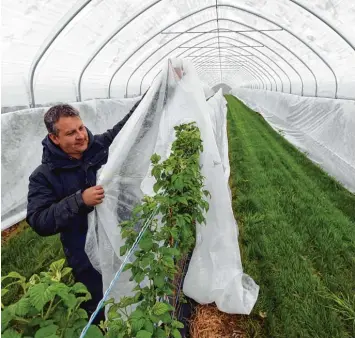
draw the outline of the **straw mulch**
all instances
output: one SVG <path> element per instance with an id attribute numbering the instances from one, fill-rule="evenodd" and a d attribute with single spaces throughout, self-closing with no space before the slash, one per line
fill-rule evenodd
<path id="1" fill-rule="evenodd" d="M 227 314 L 219 311 L 215 305 L 198 305 L 195 310 L 194 316 L 191 318 L 190 325 L 190 334 L 191 338 L 246 338 L 247 336 L 245 332 L 243 332 L 243 321 L 245 324 L 245 316 Z"/>

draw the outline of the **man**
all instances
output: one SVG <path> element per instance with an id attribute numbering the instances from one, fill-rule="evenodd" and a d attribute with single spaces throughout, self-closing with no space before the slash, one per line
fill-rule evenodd
<path id="1" fill-rule="evenodd" d="M 76 281 L 85 284 L 92 296 L 92 300 L 86 302 L 83 306 L 90 316 L 95 309 L 102 296 L 102 276 L 92 266 L 85 252 L 85 244 L 88 225 L 88 214 L 93 211 L 95 206 L 101 203 L 105 197 L 103 188 L 96 185 L 96 174 L 99 168 L 107 162 L 110 145 L 120 131 L 143 98 L 143 96 L 125 117 L 111 129 L 101 135 L 93 135 L 84 125 L 77 110 L 66 104 L 51 107 L 45 114 L 44 119 L 48 134 L 42 142 L 43 146 L 42 164 L 32 173 L 29 179 L 29 185 L 27 215 L 26 221 L 40 236 L 48 236 L 60 233 L 60 237 L 69 266 L 73 269 L 73 274 Z M 95 321 L 97 323 L 104 319 L 103 310 Z"/>

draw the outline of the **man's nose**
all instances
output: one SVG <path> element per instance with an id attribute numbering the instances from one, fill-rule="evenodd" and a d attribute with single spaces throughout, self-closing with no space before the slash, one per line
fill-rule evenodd
<path id="1" fill-rule="evenodd" d="M 82 139 L 85 138 L 85 135 L 83 131 L 79 131 L 77 134 L 76 138 L 78 139 Z"/>

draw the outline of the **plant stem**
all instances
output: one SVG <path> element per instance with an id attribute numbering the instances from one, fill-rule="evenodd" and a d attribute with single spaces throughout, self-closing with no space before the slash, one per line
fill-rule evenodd
<path id="1" fill-rule="evenodd" d="M 46 313 L 45 317 L 44 315 L 44 320 L 47 320 L 48 317 L 52 308 L 53 303 L 54 301 L 54 297 L 51 301 Z"/>
<path id="2" fill-rule="evenodd" d="M 27 320 L 23 318 L 16 316 L 13 318 L 17 321 L 19 321 L 25 323 L 29 323 L 30 321 L 31 320 Z"/>

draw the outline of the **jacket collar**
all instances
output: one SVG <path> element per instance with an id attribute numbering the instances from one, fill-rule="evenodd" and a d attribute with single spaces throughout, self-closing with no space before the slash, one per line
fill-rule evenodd
<path id="1" fill-rule="evenodd" d="M 89 142 L 88 147 L 83 154 L 83 158 L 79 160 L 71 157 L 66 153 L 59 147 L 52 142 L 48 135 L 43 139 L 42 143 L 43 147 L 42 164 L 46 164 L 49 165 L 50 169 L 55 169 L 60 168 L 67 169 L 77 167 L 81 165 L 86 156 L 85 156 L 92 146 L 94 142 L 94 137 L 90 130 L 86 128 L 88 133 Z"/>

